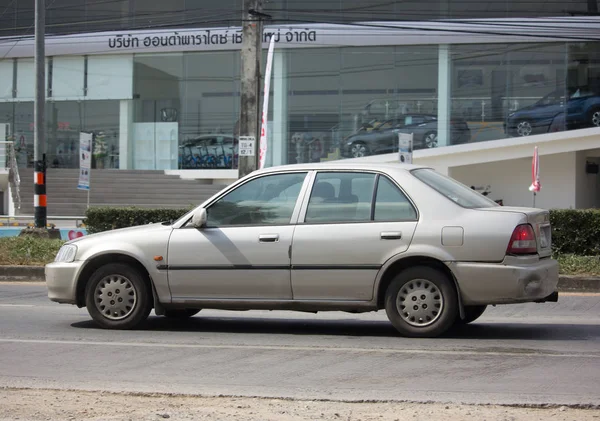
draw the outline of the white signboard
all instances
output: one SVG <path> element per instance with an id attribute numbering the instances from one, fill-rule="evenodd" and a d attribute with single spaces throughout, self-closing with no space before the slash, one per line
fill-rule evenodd
<path id="1" fill-rule="evenodd" d="M 398 133 L 399 143 L 399 159 L 401 163 L 412 164 L 413 146 L 413 134 Z"/>
<path id="2" fill-rule="evenodd" d="M 255 156 L 255 150 L 256 138 L 253 136 L 239 136 L 239 156 Z"/>
<path id="3" fill-rule="evenodd" d="M 92 133 L 88 133 L 80 132 L 80 142 L 79 155 L 80 165 L 78 186 L 77 188 L 81 190 L 89 190 L 90 188 L 91 157 L 92 137 Z"/>

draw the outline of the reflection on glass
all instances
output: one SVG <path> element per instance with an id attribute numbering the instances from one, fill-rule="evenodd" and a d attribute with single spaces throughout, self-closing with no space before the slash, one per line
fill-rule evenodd
<path id="1" fill-rule="evenodd" d="M 369 221 L 371 217 L 371 208 L 375 178 L 375 174 L 359 173 L 334 173 L 318 173 L 309 201 L 305 219 L 306 223 L 324 223 Z"/>
<path id="2" fill-rule="evenodd" d="M 135 115 L 133 129 L 134 168 L 145 169 L 236 169 L 238 164 L 237 137 L 237 125 L 239 105 L 239 59 L 235 51 L 221 52 L 151 54 L 135 57 L 135 92 L 141 98 L 135 101 Z M 161 130 L 174 134 L 174 139 L 161 136 Z"/>
<path id="3" fill-rule="evenodd" d="M 419 132 L 419 138 L 415 148 L 434 147 L 437 141 L 436 133 L 438 52 L 436 46 L 390 46 L 386 47 L 361 47 L 327 48 L 291 51 L 288 75 L 290 94 L 288 101 L 288 163 L 318 162 L 327 159 L 351 158 L 398 151 L 398 132 Z M 418 126 L 417 121 L 427 125 Z"/>
<path id="4" fill-rule="evenodd" d="M 294 173 L 292 174 L 285 174 L 264 176 L 250 181 L 238 187 L 210 206 L 207 210 L 207 227 L 215 227 L 242 225 L 248 226 L 255 225 L 280 225 L 289 223 L 306 173 Z"/>

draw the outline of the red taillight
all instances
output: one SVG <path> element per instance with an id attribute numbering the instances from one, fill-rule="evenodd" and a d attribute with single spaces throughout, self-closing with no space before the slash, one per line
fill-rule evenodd
<path id="1" fill-rule="evenodd" d="M 527 224 L 523 224 L 517 226 L 514 230 L 507 249 L 507 254 L 528 254 L 537 253 L 537 244 L 534 231 L 531 225 Z"/>

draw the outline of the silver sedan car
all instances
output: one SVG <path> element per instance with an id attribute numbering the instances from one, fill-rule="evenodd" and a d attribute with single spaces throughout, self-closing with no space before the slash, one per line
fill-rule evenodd
<path id="1" fill-rule="evenodd" d="M 117 230 L 86 236 L 66 243 L 45 270 L 49 300 L 86 307 L 90 315 L 102 328 L 129 329 L 139 326 L 154 308 L 155 314 L 173 318 L 189 318 L 203 309 L 248 310 L 344 311 L 351 313 L 383 310 L 401 335 L 413 337 L 437 337 L 453 325 L 473 322 L 490 305 L 557 300 L 558 264 L 551 256 L 551 228 L 547 209 L 504 207 L 448 177 L 426 167 L 401 164 L 362 164 L 339 162 L 275 167 L 250 173 L 177 220 Z"/>

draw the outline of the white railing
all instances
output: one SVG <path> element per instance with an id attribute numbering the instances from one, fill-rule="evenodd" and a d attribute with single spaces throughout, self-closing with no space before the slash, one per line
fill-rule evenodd
<path id="1" fill-rule="evenodd" d="M 16 201 L 15 205 L 16 209 L 21 209 L 20 184 L 20 178 L 16 156 L 13 142 L 3 141 L 0 144 L 0 167 L 9 171 L 9 181 L 11 184 L 11 189 L 15 195 Z"/>

